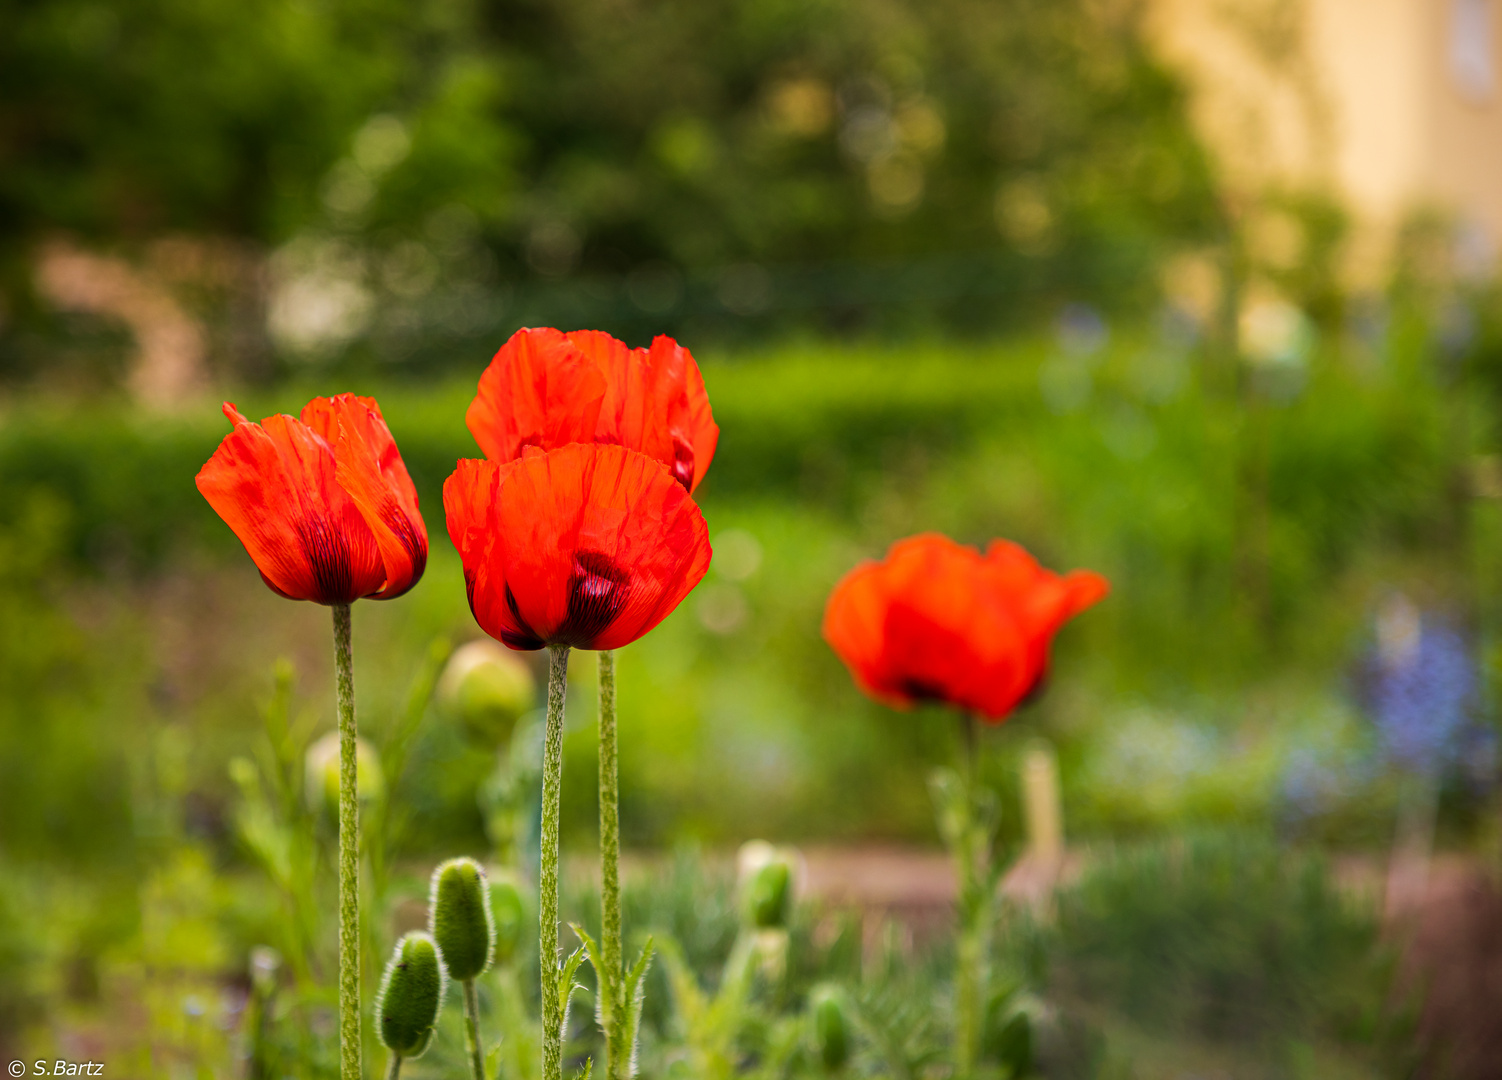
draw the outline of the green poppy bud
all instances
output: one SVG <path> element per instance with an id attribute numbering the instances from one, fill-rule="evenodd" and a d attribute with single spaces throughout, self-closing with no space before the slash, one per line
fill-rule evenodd
<path id="1" fill-rule="evenodd" d="M 412 932 L 400 939 L 385 970 L 376 1000 L 377 1031 L 382 1042 L 392 1053 L 402 1057 L 416 1057 L 424 1052 L 432 1038 L 446 985 L 441 956 L 432 938 L 422 932 Z"/>
<path id="2" fill-rule="evenodd" d="M 847 1062 L 849 1055 L 849 1037 L 840 992 L 834 987 L 826 984 L 816 987 L 810 995 L 809 1006 L 815 1045 L 820 1061 L 825 1069 L 832 1072 L 839 1069 Z"/>
<path id="3" fill-rule="evenodd" d="M 340 735 L 334 730 L 316 741 L 308 748 L 305 758 L 305 787 L 308 806 L 315 813 L 326 811 L 337 820 L 340 776 Z M 384 793 L 384 778 L 378 753 L 365 739 L 356 738 L 356 795 L 363 804 L 377 799 Z"/>
<path id="4" fill-rule="evenodd" d="M 492 745 L 500 744 L 508 740 L 518 718 L 534 706 L 536 692 L 535 680 L 529 666 L 513 652 L 485 639 L 468 643 L 454 652 L 439 681 L 437 697 L 444 710 L 460 719 L 473 736 Z"/>
<path id="5" fill-rule="evenodd" d="M 441 952 L 449 977 L 461 981 L 471 980 L 487 969 L 495 946 L 495 927 L 489 901 L 488 881 L 480 864 L 471 858 L 456 858 L 440 864 L 433 873 L 430 900 L 430 931 Z"/>
<path id="6" fill-rule="evenodd" d="M 509 964 L 515 957 L 526 928 L 524 899 L 518 885 L 508 877 L 502 877 L 491 886 L 491 899 L 496 933 L 495 960 L 501 964 Z"/>
<path id="7" fill-rule="evenodd" d="M 762 867 L 751 879 L 748 890 L 748 910 L 755 926 L 761 929 L 779 928 L 785 926 L 788 920 L 791 875 L 786 862 L 776 861 Z"/>
<path id="8" fill-rule="evenodd" d="M 776 847 L 764 841 L 754 840 L 743 845 L 738 855 L 739 874 L 744 916 L 757 929 L 785 929 L 790 916 L 794 891 L 795 872 L 801 858 L 795 849 Z"/>

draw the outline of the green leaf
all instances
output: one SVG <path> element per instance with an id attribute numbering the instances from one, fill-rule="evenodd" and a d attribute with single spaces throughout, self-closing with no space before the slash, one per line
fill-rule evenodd
<path id="1" fill-rule="evenodd" d="M 639 1026 L 644 1004 L 646 977 L 655 948 L 654 940 L 649 935 L 637 960 L 625 977 L 626 1016 L 624 1027 L 624 1037 L 627 1053 L 625 1077 L 635 1077 L 637 1061 L 637 1050 Z"/>
<path id="2" fill-rule="evenodd" d="M 584 987 L 575 980 L 575 976 L 586 955 L 585 945 L 581 945 L 564 961 L 559 970 L 557 988 L 558 1000 L 561 1007 L 561 1029 L 566 1037 L 569 1009 L 573 992 Z"/>
<path id="3" fill-rule="evenodd" d="M 596 1012 L 597 1020 L 602 1029 L 607 1029 L 613 1016 L 615 996 L 612 975 L 603 961 L 602 951 L 593 937 L 580 924 L 570 923 L 570 927 L 583 944 L 597 978 Z"/>

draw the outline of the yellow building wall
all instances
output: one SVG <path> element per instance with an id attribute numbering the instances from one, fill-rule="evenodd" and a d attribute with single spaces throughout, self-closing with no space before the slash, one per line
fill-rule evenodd
<path id="1" fill-rule="evenodd" d="M 1192 119 L 1217 160 L 1225 189 L 1233 201 L 1276 189 L 1315 189 L 1333 193 L 1344 202 L 1358 223 L 1352 273 L 1361 280 L 1374 275 L 1387 260 L 1397 227 L 1414 211 L 1432 209 L 1454 216 L 1471 262 L 1487 262 L 1502 245 L 1502 0 L 1150 0 L 1145 23 L 1149 38 L 1165 61 L 1180 72 L 1190 88 Z M 1453 51 L 1457 5 L 1479 5 L 1490 32 L 1480 54 L 1492 69 L 1492 88 L 1484 94 L 1457 77 Z"/>

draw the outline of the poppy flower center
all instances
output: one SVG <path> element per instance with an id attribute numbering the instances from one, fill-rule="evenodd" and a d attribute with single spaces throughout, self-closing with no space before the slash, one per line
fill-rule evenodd
<path id="1" fill-rule="evenodd" d="M 587 648 L 611 625 L 624 607 L 630 595 L 631 587 L 629 574 L 618 566 L 608 555 L 594 551 L 577 551 L 574 555 L 574 569 L 569 582 L 566 616 L 554 636 L 556 640 L 576 647 Z"/>

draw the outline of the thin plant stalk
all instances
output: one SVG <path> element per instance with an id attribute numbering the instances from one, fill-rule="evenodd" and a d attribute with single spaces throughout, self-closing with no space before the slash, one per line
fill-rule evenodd
<path id="1" fill-rule="evenodd" d="M 356 723 L 354 700 L 351 635 L 351 610 L 349 604 L 337 604 L 332 607 L 337 681 L 337 705 L 340 742 L 339 821 L 338 863 L 339 869 L 339 991 L 341 1080 L 361 1080 L 359 892 L 359 821 L 357 783 Z"/>
<path id="2" fill-rule="evenodd" d="M 624 1080 L 630 1049 L 624 1045 L 625 1006 L 622 990 L 623 964 L 619 872 L 618 756 L 616 728 L 615 656 L 613 649 L 599 652 L 599 799 L 602 887 L 602 954 L 604 969 L 600 974 L 601 992 L 606 1001 L 601 1013 L 605 1023 L 606 1080 Z"/>
<path id="3" fill-rule="evenodd" d="M 539 945 L 543 1040 L 542 1052 L 543 1080 L 562 1080 L 562 1002 L 558 980 L 559 827 L 561 790 L 563 729 L 569 647 L 565 645 L 549 645 L 549 674 L 543 776 L 539 900 L 540 912 Z"/>
<path id="4" fill-rule="evenodd" d="M 479 1030 L 479 1010 L 475 983 L 473 979 L 462 980 L 462 986 L 466 1026 L 466 1041 L 474 1080 L 486 1080 Z"/>
<path id="5" fill-rule="evenodd" d="M 398 1080 L 401 1069 L 402 1056 L 392 1052 L 386 1075 L 386 1080 Z"/>
<path id="6" fill-rule="evenodd" d="M 987 991 L 993 886 L 989 871 L 989 836 L 979 808 L 978 745 L 978 726 L 973 716 L 964 713 L 961 717 L 962 760 L 961 775 L 964 816 L 955 851 L 964 916 L 957 945 L 956 996 L 957 1045 L 956 1050 L 957 1076 L 967 1079 L 975 1074 Z"/>

